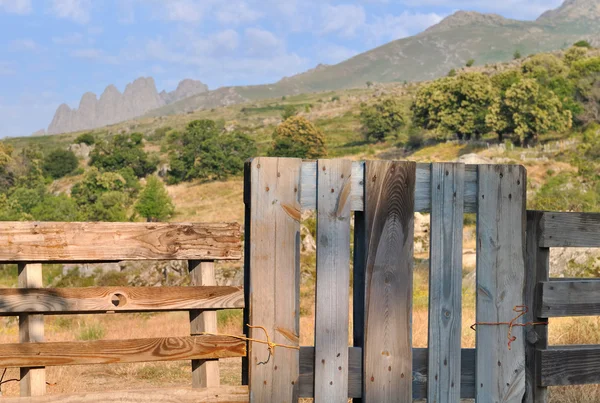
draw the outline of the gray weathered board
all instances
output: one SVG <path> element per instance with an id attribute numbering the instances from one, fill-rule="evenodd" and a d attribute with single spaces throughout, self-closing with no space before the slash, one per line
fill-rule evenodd
<path id="1" fill-rule="evenodd" d="M 600 213 L 575 213 L 545 212 L 541 220 L 541 227 L 540 246 L 545 247 L 600 247 Z"/>
<path id="2" fill-rule="evenodd" d="M 525 272 L 526 172 L 522 166 L 498 165 L 480 165 L 479 170 L 478 183 L 477 234 L 477 301 L 476 312 L 477 322 L 508 322 L 518 314 L 514 309 L 523 305 L 524 279 Z M 513 327 L 512 334 L 516 339 L 508 347 L 507 326 L 497 325 L 485 326 L 479 325 L 476 334 L 477 362 L 476 382 L 478 402 L 521 402 L 525 392 L 525 333 L 522 327 Z"/>
<path id="3" fill-rule="evenodd" d="M 434 163 L 431 169 L 432 207 L 431 212 L 430 251 L 429 306 L 429 334 L 428 338 L 429 370 L 434 376 L 429 378 L 428 389 L 428 399 L 433 402 L 460 402 L 461 339 L 462 258 L 464 195 L 464 164 Z"/>
<path id="4" fill-rule="evenodd" d="M 350 264 L 350 198 L 352 163 L 347 160 L 318 160 L 317 219 L 317 267 L 315 321 L 315 360 L 314 395 L 316 403 L 347 403 L 348 395 L 348 355 Z"/>
<path id="5" fill-rule="evenodd" d="M 427 163 L 418 163 L 416 169 L 415 200 L 415 212 L 427 212 L 431 211 L 431 164 Z M 301 205 L 304 210 L 311 210 L 316 209 L 317 203 L 317 187 L 316 183 L 317 175 L 317 163 L 313 161 L 302 162 L 301 195 Z M 353 162 L 351 190 L 350 195 L 352 211 L 362 211 L 364 208 L 364 168 L 365 162 Z M 464 210 L 465 213 L 475 213 L 477 202 L 477 165 L 465 165 L 465 186 L 464 201 L 465 205 Z"/>

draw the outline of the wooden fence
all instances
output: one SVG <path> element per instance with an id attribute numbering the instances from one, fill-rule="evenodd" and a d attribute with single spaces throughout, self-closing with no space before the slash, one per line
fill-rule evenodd
<path id="1" fill-rule="evenodd" d="M 0 316 L 19 316 L 19 343 L 0 345 L 0 368 L 21 367 L 20 393 L 28 401 L 71 401 L 75 402 L 126 401 L 162 402 L 167 401 L 216 401 L 216 395 L 234 401 L 246 395 L 245 388 L 219 388 L 218 358 L 245 356 L 247 344 L 242 340 L 221 336 L 197 335 L 202 332 L 217 332 L 216 309 L 243 308 L 243 289 L 236 287 L 216 287 L 214 281 L 214 261 L 241 259 L 241 237 L 239 224 L 89 223 L 39 223 L 9 222 L 0 224 L 0 262 L 19 264 L 19 288 L 0 288 Z M 192 363 L 192 389 L 98 393 L 72 396 L 54 395 L 43 396 L 46 390 L 45 366 L 145 362 L 189 359 Z M 151 311 L 190 311 L 190 337 L 170 337 L 67 342 L 44 342 L 44 315 L 116 313 Z M 42 263 L 78 263 L 120 261 L 125 260 L 188 260 L 192 284 L 187 287 L 117 287 L 43 288 Z"/>
<path id="2" fill-rule="evenodd" d="M 245 209 L 244 289 L 211 285 L 213 260 L 241 258 L 238 225 L 172 224 L 7 223 L 0 227 L 0 261 L 20 263 L 20 289 L 0 289 L 0 315 L 20 315 L 21 344 L 0 345 L 0 367 L 22 367 L 22 395 L 38 394 L 43 384 L 43 366 L 55 365 L 193 359 L 193 389 L 158 392 L 129 391 L 118 394 L 90 394 L 56 398 L 51 396 L 28 399 L 33 402 L 60 401 L 146 401 L 294 402 L 305 396 L 319 402 L 409 402 L 416 398 L 441 403 L 473 398 L 478 402 L 545 402 L 547 386 L 600 382 L 600 346 L 548 347 L 546 321 L 553 316 L 600 315 L 600 280 L 549 280 L 549 248 L 563 246 L 600 247 L 600 214 L 526 212 L 526 169 L 513 165 L 467 165 L 452 163 L 417 164 L 413 162 L 326 160 L 307 162 L 297 159 L 257 158 L 245 164 Z M 106 261 L 131 259 L 191 259 L 192 287 L 50 289 L 41 287 L 39 262 Z M 191 337 L 85 342 L 43 343 L 43 315 L 72 313 L 135 312 L 150 310 L 190 310 Z M 412 338 L 414 212 L 430 212 L 429 336 L 427 348 L 413 348 Z M 300 346 L 300 228 L 303 211 L 317 210 L 317 264 L 314 346 Z M 476 348 L 461 348 L 462 270 L 463 219 L 465 213 L 477 214 Z M 196 335 L 203 331 L 216 332 L 214 309 L 244 307 L 244 323 L 265 328 L 245 328 L 247 337 L 276 345 L 270 352 L 266 345 L 224 336 Z M 245 386 L 219 387 L 217 357 L 243 357 L 242 381 Z M 534 326 L 507 326 L 511 323 L 541 323 Z"/>

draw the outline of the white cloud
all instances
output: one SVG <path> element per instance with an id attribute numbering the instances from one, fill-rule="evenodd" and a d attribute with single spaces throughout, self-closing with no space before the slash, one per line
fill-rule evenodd
<path id="1" fill-rule="evenodd" d="M 322 9 L 322 21 L 323 26 L 321 32 L 324 34 L 337 33 L 345 37 L 351 37 L 355 35 L 358 29 L 362 28 L 366 21 L 366 14 L 363 6 L 347 5 L 338 5 L 340 6 L 325 5 Z"/>
<path id="2" fill-rule="evenodd" d="M 276 37 L 272 32 L 258 28 L 249 28 L 245 30 L 246 51 L 249 56 L 267 56 L 281 53 L 284 49 L 284 45 L 283 41 Z"/>
<path id="3" fill-rule="evenodd" d="M 247 3 L 243 1 L 235 1 L 237 2 L 226 3 L 223 7 L 216 11 L 216 16 L 218 21 L 224 24 L 231 24 L 236 25 L 255 21 L 259 19 L 263 16 L 263 13 L 249 7 Z"/>
<path id="4" fill-rule="evenodd" d="M 52 41 L 54 44 L 61 45 L 77 45 L 83 43 L 84 38 L 82 34 L 80 33 L 71 33 L 63 36 L 58 36 L 52 37 Z"/>
<path id="5" fill-rule="evenodd" d="M 70 54 L 73 57 L 95 61 L 104 63 L 109 64 L 119 64 L 119 60 L 116 56 L 110 55 L 100 49 L 94 48 L 84 48 L 71 51 Z"/>
<path id="6" fill-rule="evenodd" d="M 24 15 L 28 14 L 32 12 L 32 5 L 31 0 L 0 0 L 0 11 L 4 11 L 13 14 Z"/>
<path id="7" fill-rule="evenodd" d="M 17 39 L 10 42 L 9 49 L 13 51 L 28 51 L 30 52 L 37 51 L 39 48 L 38 44 L 35 41 L 31 39 Z"/>
<path id="8" fill-rule="evenodd" d="M 368 37 L 376 44 L 378 44 L 410 36 L 419 33 L 427 28 L 440 22 L 444 16 L 434 13 L 414 13 L 405 11 L 398 15 L 386 15 L 382 17 L 376 17 L 374 21 L 367 26 Z"/>
<path id="9" fill-rule="evenodd" d="M 172 0 L 164 3 L 164 9 L 165 13 L 164 18 L 171 21 L 196 22 L 200 21 L 204 16 L 204 6 L 202 2 L 190 0 Z"/>
<path id="10" fill-rule="evenodd" d="M 51 10 L 54 15 L 59 18 L 68 19 L 81 24 L 85 24 L 89 22 L 90 18 L 90 11 L 92 5 L 91 0 L 52 0 L 52 5 Z"/>

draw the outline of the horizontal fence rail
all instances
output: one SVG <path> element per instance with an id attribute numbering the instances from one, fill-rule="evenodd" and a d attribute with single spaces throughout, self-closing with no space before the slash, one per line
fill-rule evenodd
<path id="1" fill-rule="evenodd" d="M 541 303 L 538 306 L 538 316 L 546 318 L 555 317 L 584 316 L 589 316 L 600 315 L 600 279 L 571 279 L 563 281 L 553 281 L 541 282 L 539 285 Z"/>
<path id="2" fill-rule="evenodd" d="M 144 362 L 197 359 L 223 358 L 230 357 L 243 357 L 246 353 L 246 342 L 239 339 L 225 336 L 208 336 L 172 337 L 119 340 L 107 340 L 72 342 L 20 343 L 0 344 L 0 368 L 42 366 L 52 366 Z"/>
<path id="3" fill-rule="evenodd" d="M 542 386 L 573 385 L 591 384 L 600 383 L 600 345 L 571 345 L 567 346 L 555 346 L 539 351 L 539 357 L 541 364 L 541 375 L 539 380 Z"/>
<path id="4" fill-rule="evenodd" d="M 0 316 L 24 313 L 57 314 L 67 314 L 123 312 L 166 311 L 174 311 L 198 309 L 206 310 L 244 308 L 243 291 L 242 287 L 191 286 L 189 287 L 96 287 L 74 288 L 29 288 L 25 289 L 11 288 L 0 288 Z"/>
<path id="5" fill-rule="evenodd" d="M 544 212 L 541 223 L 541 227 L 540 246 L 545 247 L 600 247 L 600 213 L 572 213 Z"/>
<path id="6" fill-rule="evenodd" d="M 214 224 L 160 223 L 110 223 L 102 222 L 86 223 L 20 222 L 4 222 L 0 227 L 0 262 L 92 262 L 136 260 L 233 260 L 241 258 L 240 227 L 237 223 Z"/>

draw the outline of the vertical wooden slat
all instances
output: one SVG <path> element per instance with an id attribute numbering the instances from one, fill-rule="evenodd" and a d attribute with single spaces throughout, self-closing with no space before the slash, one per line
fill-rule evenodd
<path id="1" fill-rule="evenodd" d="M 404 402 L 412 402 L 412 297 L 413 265 L 414 199 L 416 173 L 416 164 L 411 162 L 367 161 L 365 168 L 365 201 L 367 248 L 364 359 L 364 371 L 363 398 L 367 403 Z"/>
<path id="2" fill-rule="evenodd" d="M 315 403 L 348 403 L 348 349 L 350 264 L 350 219 L 351 215 L 350 204 L 352 162 L 348 160 L 318 160 L 317 181 L 317 267 L 315 322 L 315 372 L 314 395 Z"/>
<path id="3" fill-rule="evenodd" d="M 196 388 L 217 387 L 220 385 L 220 377 L 219 364 L 218 360 L 192 360 L 192 387 Z M 190 275 L 190 284 L 193 286 L 212 286 L 216 285 L 213 261 L 200 261 L 190 260 L 188 264 Z M 194 335 L 203 332 L 217 333 L 217 311 L 192 310 L 190 313 L 190 322 L 191 334 Z"/>
<path id="4" fill-rule="evenodd" d="M 46 377 L 44 368 L 20 368 L 20 394 L 24 397 L 45 395 L 46 390 Z M 20 314 L 19 317 L 19 339 L 20 343 L 39 342 L 44 342 L 44 320 L 43 315 Z M 26 264 L 19 263 L 18 268 L 18 286 L 21 288 L 43 288 L 42 273 L 42 263 Z"/>
<path id="5" fill-rule="evenodd" d="M 299 195 L 301 159 L 255 158 L 251 164 L 251 216 L 248 230 L 252 241 L 250 246 L 249 267 L 250 272 L 249 297 L 249 312 L 250 324 L 264 326 L 275 343 L 298 346 L 299 342 L 299 297 L 300 223 L 301 217 Z M 278 348 L 266 363 L 268 352 L 266 346 L 256 343 L 249 343 L 249 381 L 251 402 L 295 402 L 298 398 L 299 351 L 294 349 Z M 259 329 L 251 329 L 249 333 L 252 338 L 266 340 L 264 333 Z"/>
<path id="6" fill-rule="evenodd" d="M 353 285 L 352 289 L 353 295 L 353 347 L 364 347 L 364 319 L 365 297 L 365 281 L 366 259 L 366 239 L 365 216 L 364 211 L 356 211 L 354 214 L 354 229 L 353 252 Z M 364 171 L 363 169 L 359 185 L 364 187 Z M 362 398 L 354 398 L 353 403 L 362 403 Z M 353 181 L 357 178 L 353 178 Z"/>
<path id="7" fill-rule="evenodd" d="M 523 304 L 525 264 L 526 184 L 526 172 L 523 167 L 512 165 L 480 165 L 479 169 L 478 184 L 477 233 L 477 303 L 476 312 L 477 322 L 508 322 L 518 314 L 514 308 Z M 508 348 L 507 325 L 492 325 L 490 326 L 478 326 L 476 336 L 477 360 L 476 381 L 478 402 L 521 402 L 525 391 L 525 334 L 522 327 L 512 328 L 512 335 L 517 339 Z"/>
<path id="8" fill-rule="evenodd" d="M 244 191 L 243 195 L 244 201 L 244 277 L 244 298 L 243 321 L 243 333 L 247 338 L 249 335 L 249 330 L 246 325 L 250 322 L 250 274 L 250 261 L 251 235 L 249 230 L 250 226 L 252 209 L 251 210 L 252 190 L 251 182 L 252 178 L 252 159 L 248 159 L 244 165 Z M 247 356 L 242 358 L 241 379 L 242 385 L 248 385 L 249 379 L 249 361 Z M 246 347 L 249 351 L 250 346 Z"/>
<path id="9" fill-rule="evenodd" d="M 545 213 L 537 211 L 527 211 L 526 251 L 527 255 L 524 300 L 525 305 L 529 308 L 528 314 L 523 318 L 523 322 L 547 322 L 547 318 L 537 317 L 538 307 L 540 294 L 537 289 L 540 282 L 549 280 L 549 261 L 550 249 L 539 246 L 542 218 Z M 537 351 L 548 347 L 547 325 L 539 325 L 527 330 L 526 359 L 526 388 L 523 403 L 546 403 L 548 399 L 547 388 L 538 386 L 538 380 L 540 379 L 541 369 Z"/>
<path id="10" fill-rule="evenodd" d="M 462 260 L 464 185 L 464 164 L 434 163 L 431 169 L 431 192 L 430 261 L 429 298 L 428 375 L 428 401 L 436 403 L 447 402 L 460 402 L 461 346 L 461 305 L 462 283 Z"/>

